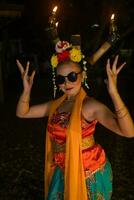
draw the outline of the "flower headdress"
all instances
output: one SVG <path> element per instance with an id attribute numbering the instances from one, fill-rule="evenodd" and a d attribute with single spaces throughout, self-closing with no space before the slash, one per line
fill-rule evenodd
<path id="1" fill-rule="evenodd" d="M 52 68 L 53 73 L 53 77 L 54 93 L 54 98 L 56 95 L 56 91 L 57 89 L 55 77 L 55 69 L 59 63 L 63 62 L 67 60 L 72 60 L 70 61 L 76 62 L 78 63 L 82 61 L 83 67 L 84 73 L 85 71 L 84 80 L 84 84 L 88 89 L 89 87 L 86 81 L 87 77 L 86 72 L 87 71 L 86 64 L 87 63 L 84 59 L 85 56 L 82 53 L 80 49 L 81 48 L 74 47 L 66 41 L 58 41 L 56 45 L 55 44 L 55 49 L 56 53 L 52 55 L 51 59 L 50 60 Z"/>
<path id="2" fill-rule="evenodd" d="M 51 56 L 51 64 L 53 68 L 57 67 L 57 66 L 59 63 L 69 59 L 73 61 L 74 62 L 80 62 L 84 57 L 84 56 L 81 51 L 80 49 L 76 48 L 75 48 L 70 44 L 66 41 L 58 41 L 58 42 L 55 47 L 56 54 L 53 54 L 52 58 Z"/>

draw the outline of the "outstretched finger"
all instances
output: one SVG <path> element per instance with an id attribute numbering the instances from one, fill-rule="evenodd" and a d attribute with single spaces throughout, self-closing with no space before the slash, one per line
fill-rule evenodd
<path id="1" fill-rule="evenodd" d="M 117 65 L 119 56 L 117 55 L 114 60 L 113 64 L 112 69 L 115 74 L 117 73 Z"/>
<path id="2" fill-rule="evenodd" d="M 31 75 L 30 78 L 31 81 L 33 81 L 36 71 L 34 70 Z"/>
<path id="3" fill-rule="evenodd" d="M 16 63 L 22 75 L 24 73 L 24 69 L 22 65 L 18 59 L 16 59 Z"/>
<path id="4" fill-rule="evenodd" d="M 106 69 L 107 75 L 112 73 L 110 66 L 110 59 L 107 60 Z"/>
<path id="5" fill-rule="evenodd" d="M 28 61 L 26 66 L 25 75 L 26 77 L 28 75 L 30 62 Z"/>
<path id="6" fill-rule="evenodd" d="M 126 62 L 125 62 L 120 66 L 119 66 L 117 70 L 117 75 L 119 73 L 126 64 Z"/>

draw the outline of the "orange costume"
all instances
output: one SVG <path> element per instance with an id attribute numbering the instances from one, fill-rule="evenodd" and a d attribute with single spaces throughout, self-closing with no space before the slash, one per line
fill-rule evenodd
<path id="1" fill-rule="evenodd" d="M 53 103 L 51 109 L 48 123 L 46 139 L 46 152 L 45 175 L 45 193 L 47 198 L 50 185 L 52 181 L 52 177 L 57 166 L 59 167 L 64 178 L 64 200 L 86 200 L 90 198 L 87 194 L 87 190 L 88 188 L 86 184 L 86 179 L 91 179 L 96 172 L 101 170 L 105 166 L 107 159 L 104 151 L 100 145 L 95 143 L 94 136 L 95 128 L 97 121 L 95 120 L 90 123 L 85 120 L 81 115 L 82 102 L 86 96 L 86 94 L 82 88 L 77 96 L 73 108 L 72 113 L 59 113 L 57 109 L 62 102 L 66 99 L 66 95 L 64 95 Z"/>

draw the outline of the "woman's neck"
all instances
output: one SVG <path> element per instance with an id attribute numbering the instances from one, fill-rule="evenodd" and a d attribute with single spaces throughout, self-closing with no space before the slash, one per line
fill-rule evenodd
<path id="1" fill-rule="evenodd" d="M 66 96 L 66 100 L 70 101 L 74 101 L 76 98 L 78 94 L 79 96 L 79 92 L 78 90 L 77 94 L 72 95 L 68 95 Z"/>
<path id="2" fill-rule="evenodd" d="M 64 100 L 69 101 L 74 101 L 76 98 L 76 96 L 72 96 L 70 97 L 66 96 L 68 97 Z"/>

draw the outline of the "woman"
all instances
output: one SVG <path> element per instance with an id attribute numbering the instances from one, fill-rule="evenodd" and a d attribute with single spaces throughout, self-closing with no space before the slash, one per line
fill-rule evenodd
<path id="1" fill-rule="evenodd" d="M 31 90 L 35 73 L 34 71 L 31 76 L 28 76 L 29 66 L 29 62 L 27 62 L 26 71 L 17 59 L 17 64 L 22 76 L 24 88 L 23 92 L 18 102 L 16 113 L 17 116 L 23 118 L 33 118 L 49 116 L 46 138 L 45 177 L 45 199 L 50 200 L 104 200 L 108 200 L 111 198 L 112 190 L 112 173 L 110 164 L 107 159 L 104 150 L 100 145 L 95 143 L 94 138 L 95 127 L 97 122 L 119 135 L 126 137 L 134 137 L 134 127 L 133 122 L 128 110 L 125 105 L 120 96 L 117 89 L 117 76 L 125 64 L 125 62 L 117 68 L 118 57 L 117 55 L 111 67 L 109 58 L 106 65 L 106 70 L 108 78 L 107 84 L 108 88 L 108 91 L 114 105 L 115 113 L 114 113 L 106 106 L 100 102 L 86 95 L 86 94 L 82 87 L 82 83 L 86 77 L 79 64 L 82 58 L 77 56 L 71 57 L 72 50 L 68 50 L 68 45 L 62 43 L 62 52 L 57 49 L 57 53 L 52 58 L 52 64 L 56 69 L 56 79 L 54 74 L 53 83 L 57 82 L 58 86 L 64 93 L 64 95 L 56 100 L 39 105 L 29 107 L 29 103 Z"/>

